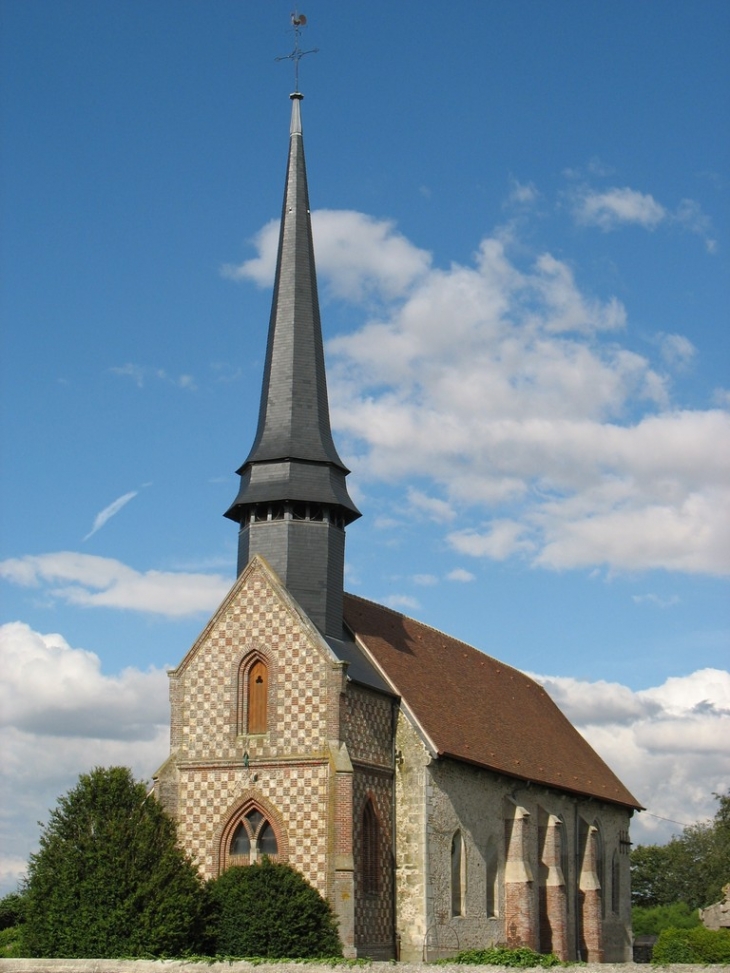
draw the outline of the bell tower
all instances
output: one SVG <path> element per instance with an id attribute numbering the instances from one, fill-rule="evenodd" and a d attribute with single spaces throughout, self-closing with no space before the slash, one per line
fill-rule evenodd
<path id="1" fill-rule="evenodd" d="M 241 478 L 239 493 L 225 516 L 239 523 L 238 571 L 239 575 L 254 554 L 262 554 L 323 635 L 341 640 L 344 575 L 345 526 L 361 515 L 348 494 L 345 480 L 349 471 L 338 455 L 331 432 L 301 119 L 301 92 L 291 94 L 291 118 L 288 163 L 279 239 L 277 263 L 257 431 L 251 451 L 237 472 Z"/>

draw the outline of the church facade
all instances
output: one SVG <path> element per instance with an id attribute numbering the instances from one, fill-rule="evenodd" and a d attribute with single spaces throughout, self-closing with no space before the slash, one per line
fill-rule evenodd
<path id="1" fill-rule="evenodd" d="M 346 955 L 421 961 L 450 956 L 462 949 L 496 944 L 525 945 L 569 959 L 620 962 L 632 959 L 628 820 L 640 805 L 534 681 L 512 668 L 449 636 L 379 605 L 343 592 L 345 527 L 360 515 L 347 492 L 345 468 L 331 436 L 300 111 L 301 94 L 292 97 L 289 155 L 259 421 L 254 444 L 239 471 L 241 488 L 226 516 L 239 524 L 238 579 L 196 642 L 171 676 L 171 754 L 155 776 L 155 795 L 178 820 L 180 839 L 208 878 L 229 867 L 254 863 L 263 855 L 292 864 L 333 904 Z"/>

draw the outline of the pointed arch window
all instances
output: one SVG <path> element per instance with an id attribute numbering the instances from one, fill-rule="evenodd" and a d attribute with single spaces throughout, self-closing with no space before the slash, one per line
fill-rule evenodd
<path id="1" fill-rule="evenodd" d="M 466 865 L 466 860 L 463 836 L 460 830 L 457 830 L 453 836 L 451 844 L 451 916 L 462 916 L 464 912 Z"/>
<path id="2" fill-rule="evenodd" d="M 487 843 L 486 866 L 486 912 L 488 918 L 498 917 L 498 884 L 499 868 L 497 844 L 494 838 L 490 837 Z"/>
<path id="3" fill-rule="evenodd" d="M 259 856 L 264 855 L 271 857 L 277 857 L 279 849 L 276 834 L 271 823 L 258 808 L 253 807 L 239 821 L 233 830 L 228 851 L 230 864 L 248 864 L 257 860 Z"/>
<path id="4" fill-rule="evenodd" d="M 247 689 L 247 724 L 246 729 L 249 734 L 263 734 L 267 732 L 268 726 L 268 669 L 263 660 L 257 659 L 248 670 Z"/>
<path id="5" fill-rule="evenodd" d="M 362 818 L 362 872 L 363 890 L 367 896 L 376 896 L 380 890 L 380 865 L 379 861 L 380 831 L 378 819 L 370 798 L 365 805 Z"/>

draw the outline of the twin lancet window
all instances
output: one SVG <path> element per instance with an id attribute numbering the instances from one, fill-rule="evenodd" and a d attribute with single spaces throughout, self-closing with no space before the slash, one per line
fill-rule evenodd
<path id="1" fill-rule="evenodd" d="M 245 814 L 235 829 L 230 842 L 229 853 L 232 859 L 243 859 L 243 863 L 250 863 L 256 861 L 259 856 L 264 855 L 275 857 L 278 853 L 278 842 L 273 828 L 262 812 L 254 808 Z"/>

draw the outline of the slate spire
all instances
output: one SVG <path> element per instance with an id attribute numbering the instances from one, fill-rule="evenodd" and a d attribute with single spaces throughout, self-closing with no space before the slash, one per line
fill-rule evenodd
<path id="1" fill-rule="evenodd" d="M 256 552 L 264 555 L 286 586 L 321 631 L 330 637 L 341 638 L 345 526 L 361 515 L 348 495 L 345 479 L 349 471 L 339 457 L 331 433 L 300 110 L 301 93 L 291 94 L 292 105 L 289 151 L 276 272 L 258 425 L 252 449 L 238 472 L 241 478 L 239 494 L 224 516 L 240 523 L 238 574 Z"/>

